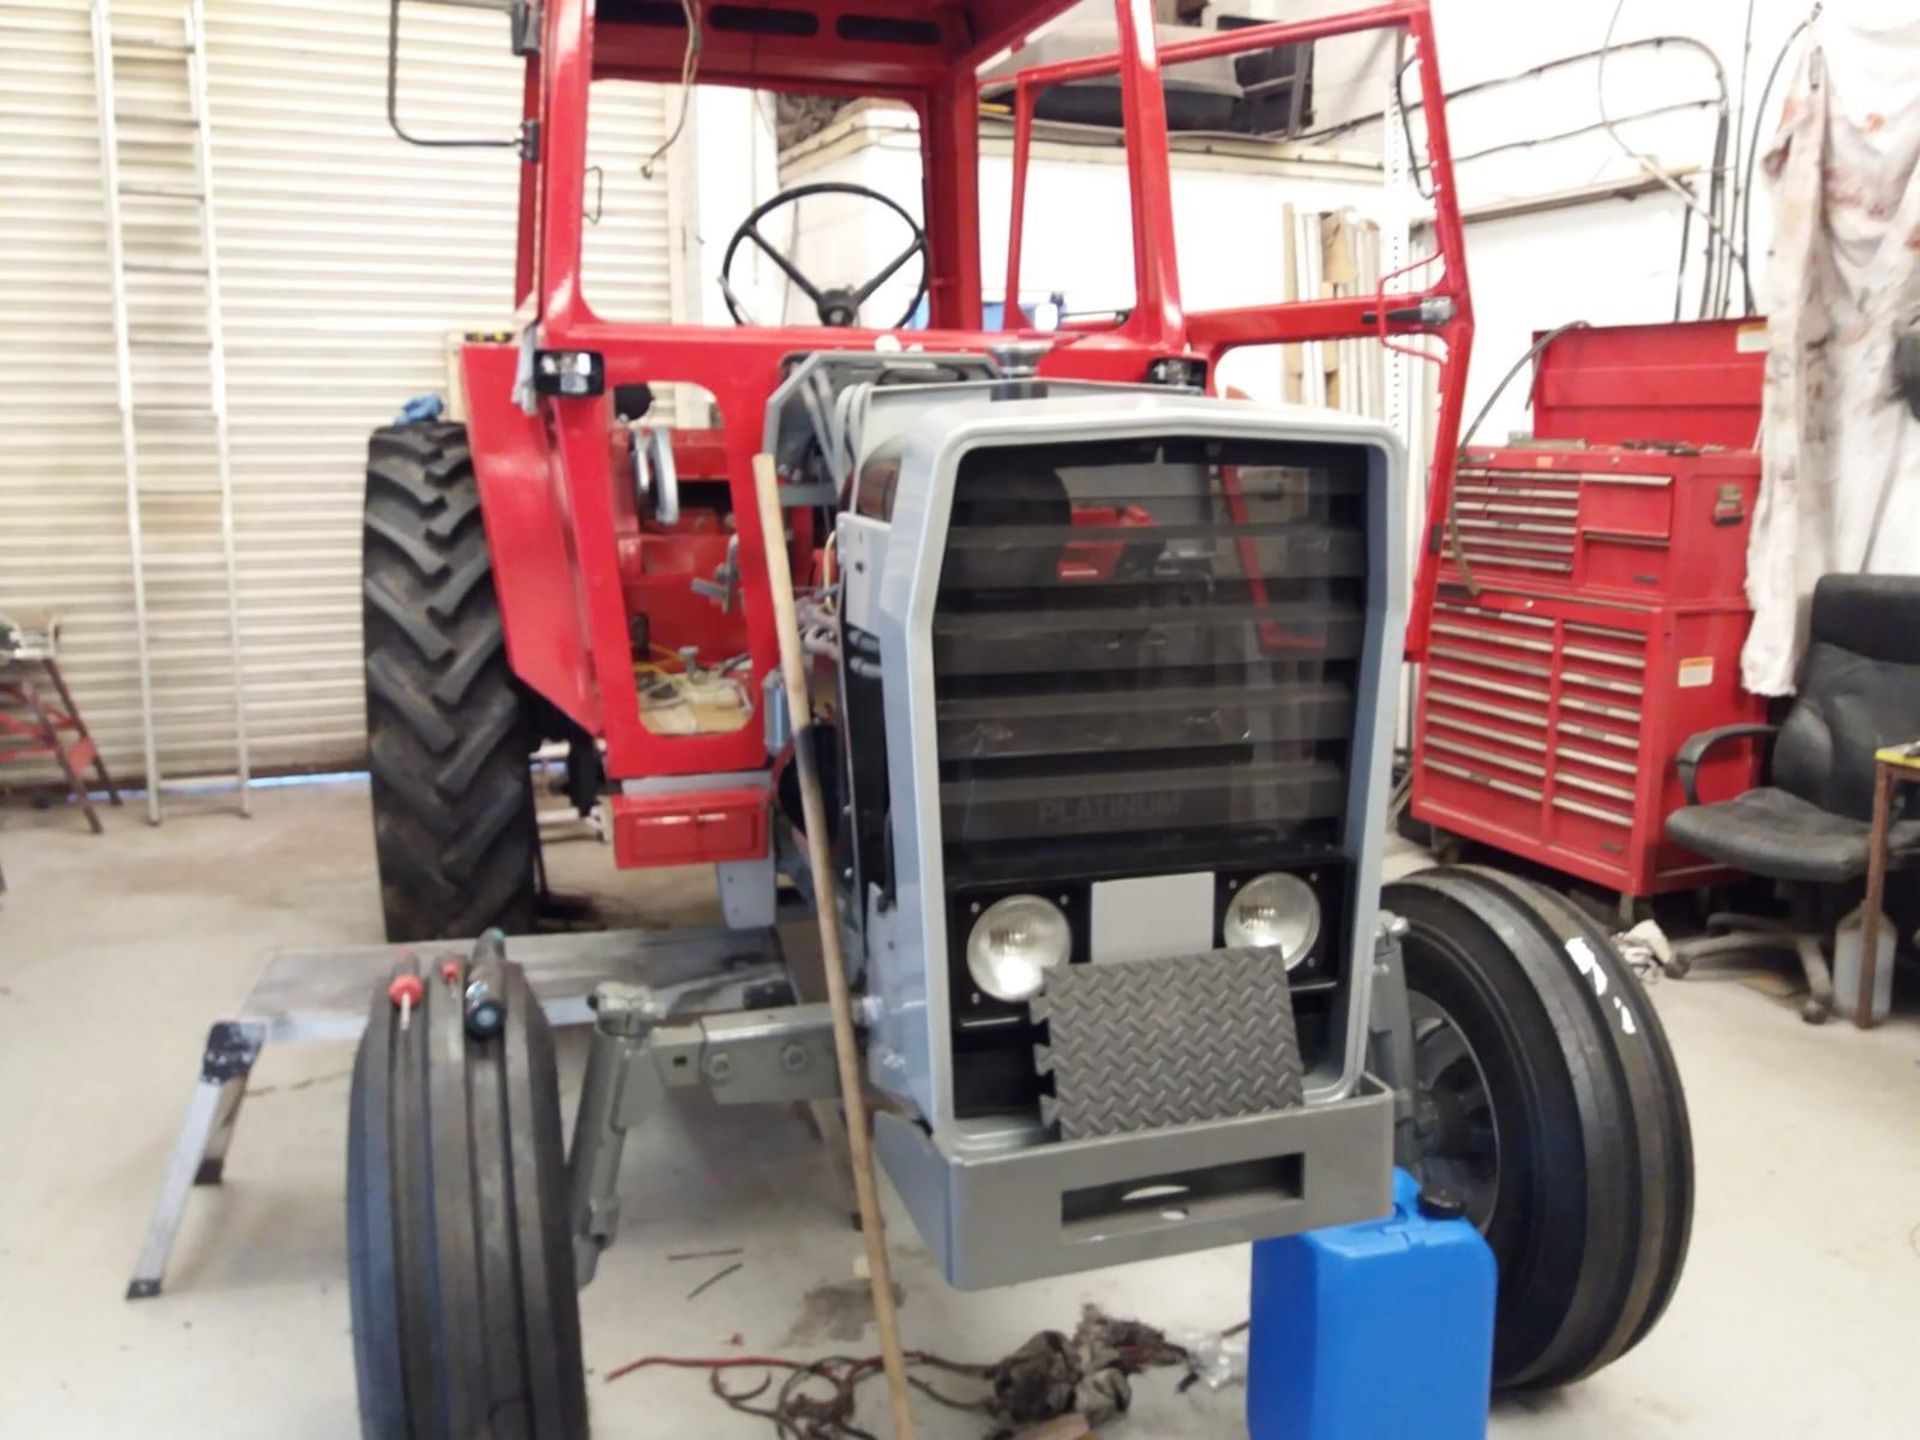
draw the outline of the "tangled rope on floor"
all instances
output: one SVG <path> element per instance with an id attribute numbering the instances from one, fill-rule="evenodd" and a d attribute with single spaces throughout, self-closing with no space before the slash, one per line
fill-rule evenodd
<path id="1" fill-rule="evenodd" d="M 1148 1369 L 1189 1364 L 1189 1353 L 1151 1325 L 1110 1317 L 1089 1305 L 1071 1336 L 1053 1330 L 1041 1331 L 996 1363 L 982 1364 L 956 1361 L 925 1351 L 907 1351 L 909 1371 L 931 1371 L 972 1382 L 983 1392 L 966 1398 L 936 1387 L 922 1374 L 909 1374 L 909 1382 L 920 1393 L 950 1409 L 978 1412 L 992 1424 L 984 1440 L 1005 1440 L 1022 1428 L 1076 1412 L 1094 1426 L 1128 1410 L 1131 1402 L 1131 1377 Z M 705 1370 L 712 1393 L 736 1411 L 769 1420 L 780 1440 L 876 1440 L 854 1422 L 860 1385 L 883 1371 L 881 1356 L 830 1356 L 808 1361 L 761 1355 L 714 1357 L 649 1355 L 609 1370 L 607 1383 L 647 1367 Z M 731 1389 L 724 1377 L 733 1370 L 766 1371 L 757 1384 Z"/>

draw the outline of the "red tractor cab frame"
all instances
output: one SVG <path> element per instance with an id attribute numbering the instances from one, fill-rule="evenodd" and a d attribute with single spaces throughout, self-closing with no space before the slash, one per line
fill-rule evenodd
<path id="1" fill-rule="evenodd" d="M 901 334 L 926 352 L 982 351 L 1013 336 L 1054 344 L 1038 363 L 1042 376 L 1143 383 L 1156 361 L 1185 357 L 1216 375 L 1218 359 L 1236 347 L 1371 336 L 1403 350 L 1407 334 L 1439 338 L 1440 398 L 1427 514 L 1446 512 L 1473 325 L 1439 69 L 1427 0 L 1399 0 L 1342 15 L 1214 32 L 1160 48 L 1146 0 L 1117 0 L 1118 53 L 1026 69 L 1015 79 L 1013 203 L 1006 296 L 1017 297 L 1035 96 L 1046 86 L 1117 73 L 1127 149 L 1136 303 L 1122 315 L 1059 334 L 1032 329 L 1012 302 L 1002 331 L 982 329 L 977 74 L 1066 7 L 1070 0 L 967 0 L 961 4 L 810 0 L 792 4 L 699 5 L 701 84 L 879 97 L 906 103 L 920 119 L 930 327 Z M 469 342 L 462 357 L 473 449 L 510 661 L 519 678 L 604 746 L 619 863 L 636 866 L 765 856 L 768 742 L 758 722 L 725 733 L 655 734 L 643 723 L 635 670 L 654 652 L 724 640 L 746 654 L 750 696 L 778 659 L 751 468 L 764 439 L 767 406 L 789 358 L 808 351 L 873 348 L 886 332 L 862 328 L 698 326 L 610 322 L 594 312 L 581 277 L 590 82 L 601 77 L 677 84 L 690 37 L 678 6 L 629 0 L 547 0 L 525 90 L 516 299 L 532 318 L 525 337 Z M 1163 67 L 1372 30 L 1399 31 L 1410 50 L 1423 102 L 1437 254 L 1401 275 L 1411 288 L 1378 294 L 1190 312 L 1182 305 L 1175 248 Z M 673 431 L 681 477 L 727 483 L 740 606 L 724 624 L 689 613 L 690 582 L 727 551 L 720 511 L 692 512 L 667 525 L 641 516 L 613 467 L 625 436 L 610 407 L 615 387 L 639 383 L 699 385 L 715 398 L 719 429 Z M 522 382 L 535 355 L 591 373 L 590 393 L 531 393 Z M 1423 545 L 1408 650 L 1419 653 L 1436 557 Z M 793 571 L 814 575 L 818 542 L 805 511 L 794 511 Z M 653 789 L 628 783 L 673 776 Z"/>

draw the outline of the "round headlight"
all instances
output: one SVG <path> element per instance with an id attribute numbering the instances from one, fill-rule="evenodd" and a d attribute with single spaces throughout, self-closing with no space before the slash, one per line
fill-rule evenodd
<path id="1" fill-rule="evenodd" d="M 1275 872 L 1262 875 L 1241 887 L 1227 906 L 1223 927 L 1223 938 L 1228 947 L 1270 947 L 1280 949 L 1289 969 L 1304 959 L 1318 935 L 1321 909 L 1313 890 L 1295 875 Z"/>
<path id="2" fill-rule="evenodd" d="M 975 985 L 984 993 L 1004 1001 L 1025 1000 L 1040 991 L 1047 970 L 1070 959 L 1071 929 L 1065 914 L 1056 905 L 1037 895 L 1014 895 L 995 902 L 980 915 L 969 936 L 966 949 L 967 967 Z"/>

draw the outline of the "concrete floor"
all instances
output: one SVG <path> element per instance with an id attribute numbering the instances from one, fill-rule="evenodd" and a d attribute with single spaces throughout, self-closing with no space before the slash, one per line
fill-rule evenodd
<path id="1" fill-rule="evenodd" d="M 222 1189 L 196 1192 L 163 1298 L 133 1305 L 120 1298 L 209 1023 L 236 1003 L 271 946 L 377 941 L 379 921 L 364 784 L 349 782 L 259 792 L 253 821 L 185 812 L 153 831 L 129 808 L 96 840 L 72 812 L 6 812 L 0 850 L 11 892 L 0 899 L 0 1383 L 0 1438 L 242 1435 L 338 1440 L 357 1433 L 348 1328 L 342 1207 L 347 1047 L 271 1048 L 261 1061 Z M 1690 1264 L 1672 1310 L 1647 1343 L 1603 1374 L 1566 1392 L 1500 1406 L 1492 1432 L 1498 1437 L 1885 1437 L 1920 1435 L 1920 1124 L 1920 1027 L 1910 1010 L 1874 1034 L 1802 1025 L 1791 1006 L 1734 981 L 1703 979 L 1653 987 L 1686 1076 L 1696 1135 L 1699 1193 Z M 694 1374 L 650 1370 L 607 1384 L 603 1372 L 641 1353 L 777 1349 L 798 1355 L 871 1349 L 854 1267 L 859 1243 L 838 1217 L 822 1152 L 789 1116 L 684 1105 L 627 1151 L 626 1229 L 583 1299 L 591 1401 L 597 1437 L 765 1436 L 768 1426 L 727 1413 Z M 1244 1317 L 1247 1251 L 1225 1251 L 968 1296 L 948 1291 L 902 1220 L 892 1228 L 908 1343 L 959 1357 L 994 1358 L 1040 1327 L 1069 1327 L 1085 1301 L 1166 1326 L 1223 1327 Z M 703 872 L 617 878 L 596 844 L 555 847 L 556 877 L 654 921 L 706 913 L 712 888 Z M 1106 1432 L 1116 1440 L 1241 1435 L 1241 1391 L 1175 1393 L 1165 1373 L 1140 1382 L 1135 1413 Z M 725 1262 L 668 1262 L 670 1252 L 739 1246 L 746 1267 L 691 1301 L 687 1293 Z M 980 1435 L 980 1421 L 921 1405 L 929 1440 Z M 579 1047 L 563 1051 L 569 1091 L 578 1078 Z"/>

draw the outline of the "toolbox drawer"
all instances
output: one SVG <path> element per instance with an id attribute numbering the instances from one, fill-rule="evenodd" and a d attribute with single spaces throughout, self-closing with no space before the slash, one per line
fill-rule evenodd
<path id="1" fill-rule="evenodd" d="M 1747 529 L 1758 486 L 1759 456 L 1748 452 L 1671 453 L 1657 450 L 1515 449 L 1472 452 L 1457 472 L 1450 539 L 1443 545 L 1442 580 L 1451 586 L 1488 579 L 1537 592 L 1572 597 L 1632 597 L 1650 602 L 1742 600 Z"/>
<path id="2" fill-rule="evenodd" d="M 1445 597 L 1436 603 L 1415 714 L 1412 810 L 1417 819 L 1631 895 L 1708 883 L 1722 872 L 1664 840 L 1664 818 L 1683 801 L 1672 757 L 1687 736 L 1715 725 L 1757 719 L 1764 705 L 1738 690 L 1737 657 L 1749 617 L 1743 606 L 1677 610 L 1535 596 L 1515 587 L 1485 587 L 1479 603 Z M 1753 783 L 1751 751 L 1728 749 L 1726 771 L 1703 766 L 1703 794 L 1716 799 Z"/>

